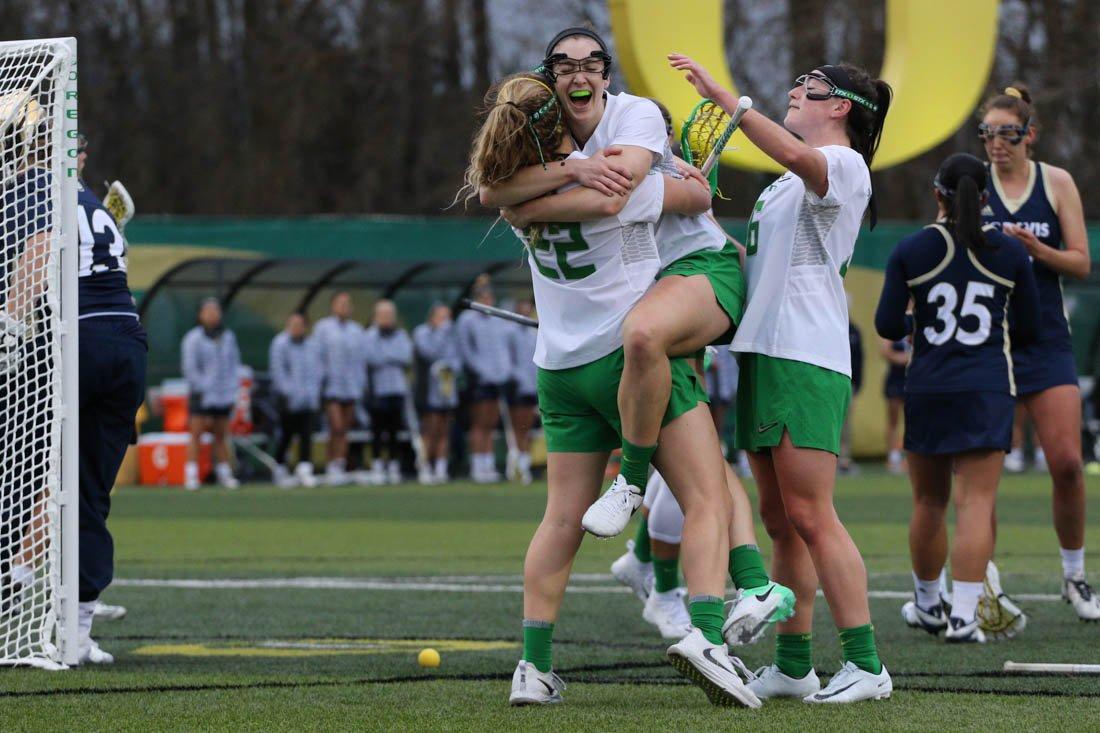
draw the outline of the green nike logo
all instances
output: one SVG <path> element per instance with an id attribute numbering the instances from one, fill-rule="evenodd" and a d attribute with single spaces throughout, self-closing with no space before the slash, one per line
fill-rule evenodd
<path id="1" fill-rule="evenodd" d="M 763 433 L 767 432 L 780 424 L 778 421 L 774 421 L 764 424 L 760 424 L 758 427 L 758 432 Z"/>

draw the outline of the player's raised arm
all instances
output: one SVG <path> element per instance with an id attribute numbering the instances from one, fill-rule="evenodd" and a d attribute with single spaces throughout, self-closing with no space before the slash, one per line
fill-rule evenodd
<path id="1" fill-rule="evenodd" d="M 799 77 L 788 95 L 788 112 L 783 126 L 752 110 L 745 113 L 740 126 L 748 138 L 771 158 L 803 180 L 809 189 L 820 197 L 825 197 L 829 188 L 829 164 L 825 156 L 815 148 L 831 144 L 851 146 L 861 153 L 869 163 L 876 150 L 892 93 L 889 85 L 880 80 L 856 78 L 853 68 L 842 65 L 821 67 Z M 702 96 L 712 99 L 732 116 L 737 107 L 738 97 L 720 85 L 704 67 L 683 54 L 673 53 L 668 56 L 672 67 L 686 72 L 686 78 Z M 806 106 L 806 102 L 828 101 L 827 105 Z M 823 124 L 832 120 L 842 123 L 839 127 Z"/>

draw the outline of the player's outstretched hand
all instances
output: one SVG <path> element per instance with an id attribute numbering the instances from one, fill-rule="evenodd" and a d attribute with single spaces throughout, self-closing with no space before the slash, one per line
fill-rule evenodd
<path id="1" fill-rule="evenodd" d="M 607 196 L 622 195 L 629 195 L 633 188 L 633 177 L 629 169 L 614 158 L 622 153 L 621 148 L 612 146 L 586 159 L 576 159 L 572 161 L 575 178 L 580 185 L 599 191 Z"/>
<path id="2" fill-rule="evenodd" d="M 696 167 L 677 157 L 673 156 L 672 160 L 674 164 L 683 177 L 697 182 L 709 191 L 710 189 L 710 183 L 703 175 L 701 171 Z"/>
<path id="3" fill-rule="evenodd" d="M 723 92 L 727 92 L 711 75 L 704 67 L 687 56 L 679 53 L 669 53 L 668 58 L 671 66 L 675 69 L 686 72 L 685 77 L 687 81 L 693 85 L 700 96 L 717 101 Z"/>

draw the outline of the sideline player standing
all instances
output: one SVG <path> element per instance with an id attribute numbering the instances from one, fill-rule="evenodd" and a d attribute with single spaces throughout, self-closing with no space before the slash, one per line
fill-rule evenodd
<path id="1" fill-rule="evenodd" d="M 458 355 L 450 307 L 438 302 L 431 306 L 426 322 L 417 326 L 412 334 L 417 362 L 417 380 L 421 429 L 426 458 L 419 480 L 421 484 L 447 483 L 449 476 L 448 464 L 450 451 L 449 441 L 451 422 L 458 403 L 456 376 L 461 367 Z"/>
<path id="2" fill-rule="evenodd" d="M 509 344 L 513 369 L 506 391 L 506 397 L 515 443 L 515 453 L 509 452 L 506 475 L 509 480 L 516 478 L 524 485 L 532 484 L 530 445 L 530 432 L 534 423 L 538 403 L 537 394 L 537 367 L 533 361 L 537 338 L 537 329 L 514 323 Z M 535 317 L 534 302 L 527 298 L 516 302 L 516 313 L 531 318 Z"/>
<path id="3" fill-rule="evenodd" d="M 316 485 L 312 461 L 312 434 L 320 399 L 321 373 L 316 342 L 308 333 L 308 324 L 304 313 L 294 312 L 288 316 L 285 329 L 274 338 L 269 349 L 269 367 L 272 389 L 277 399 L 281 434 L 274 456 L 278 465 L 273 477 L 276 484 L 283 488 L 292 488 L 298 484 L 309 489 Z M 292 477 L 284 462 L 290 442 L 298 438 L 298 463 Z"/>
<path id="4" fill-rule="evenodd" d="M 1084 568 L 1086 504 L 1081 444 L 1081 400 L 1061 284 L 1063 275 L 1083 279 L 1089 275 L 1091 265 L 1081 198 L 1071 175 L 1066 170 L 1031 160 L 1032 147 L 1037 139 L 1037 118 L 1028 90 L 1019 83 L 986 101 L 979 130 L 990 166 L 989 201 L 982 218 L 1022 241 L 1032 259 L 1041 304 L 1041 339 L 1028 347 L 1012 349 L 1018 399 L 1032 419 L 1053 483 L 1053 512 L 1055 529 L 1059 540 L 1063 571 L 1062 594 L 1082 620 L 1100 620 L 1100 598 L 1086 581 Z"/>
<path id="5" fill-rule="evenodd" d="M 367 374 L 364 359 L 363 341 L 364 328 L 352 318 L 352 301 L 348 292 L 336 292 L 330 302 L 331 315 L 319 320 L 314 329 L 314 337 L 317 341 L 323 375 L 322 397 L 328 429 L 328 461 L 326 469 L 326 482 L 331 485 L 343 485 L 349 480 L 346 468 L 348 449 L 347 435 L 353 422 L 356 402 L 361 399 L 365 391 Z"/>
<path id="6" fill-rule="evenodd" d="M 114 657 L 100 648 L 90 635 L 98 598 L 113 578 L 114 542 L 106 524 L 110 508 L 110 494 L 127 447 L 135 438 L 135 417 L 145 395 L 147 343 L 127 282 L 126 242 L 115 221 L 81 177 L 87 160 L 87 141 L 82 135 L 78 140 L 78 228 L 80 243 L 79 284 L 79 426 L 80 554 L 78 630 L 80 663 L 110 664 Z"/>
<path id="7" fill-rule="evenodd" d="M 364 356 L 369 373 L 370 393 L 368 404 L 372 435 L 372 462 L 371 483 L 378 485 L 387 483 L 398 484 L 402 479 L 399 433 L 405 426 L 405 402 L 408 389 L 407 370 L 413 359 L 413 344 L 406 330 L 398 327 L 398 316 L 395 304 L 389 298 L 375 302 L 373 324 L 365 333 L 363 342 Z M 387 460 L 381 457 L 384 448 Z"/>
<path id="8" fill-rule="evenodd" d="M 1036 340 L 1039 324 L 1039 297 L 1027 253 L 1019 242 L 990 226 L 983 233 L 980 212 L 985 202 L 986 169 L 977 157 L 957 153 L 944 160 L 934 181 L 938 213 L 937 222 L 900 241 L 889 259 L 875 324 L 887 344 L 906 338 L 906 308 L 911 296 L 914 304 L 913 354 L 905 387 L 905 440 L 914 505 L 909 534 L 916 598 L 901 611 L 908 625 L 936 634 L 944 629 L 947 642 L 984 643 L 985 637 L 975 616 L 993 546 L 993 522 L 996 493 L 1005 453 L 1010 449 L 1015 389 L 1009 343 L 1025 347 Z M 948 553 L 945 519 L 948 501 L 954 495 L 957 523 L 951 560 L 952 602 L 949 612 L 940 600 L 940 578 Z M 1008 332 L 1008 311 L 1012 316 L 1011 341 Z"/>
<path id="9" fill-rule="evenodd" d="M 206 298 L 200 304 L 197 324 L 184 337 L 181 347 L 182 371 L 190 390 L 190 438 L 187 462 L 185 468 L 185 489 L 197 491 L 204 477 L 199 474 L 199 454 L 203 432 L 210 432 L 213 437 L 212 450 L 216 479 L 223 488 L 233 490 L 239 488 L 239 482 L 233 475 L 228 453 L 228 430 L 229 416 L 236 402 L 239 384 L 240 355 L 235 335 L 223 325 L 221 303 L 215 298 Z"/>

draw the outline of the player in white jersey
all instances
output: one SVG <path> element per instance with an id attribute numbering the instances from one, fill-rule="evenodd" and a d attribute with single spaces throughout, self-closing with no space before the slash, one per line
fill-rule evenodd
<path id="1" fill-rule="evenodd" d="M 621 474 L 584 517 L 583 528 L 601 538 L 618 535 L 641 504 L 647 473 L 670 394 L 669 355 L 687 356 L 733 332 L 743 311 L 745 286 L 736 249 L 726 243 L 723 232 L 707 216 L 665 215 L 656 227 L 661 269 L 657 285 L 648 292 L 622 327 L 625 365 L 617 399 L 623 422 Z M 582 165 L 552 167 L 544 172 L 537 166 L 519 172 L 504 184 L 487 187 L 481 198 L 486 205 L 514 206 L 574 182 L 608 195 L 612 208 L 659 160 L 672 157 L 659 110 L 650 100 L 626 94 L 608 94 L 611 59 L 602 38 L 585 28 L 569 28 L 556 35 L 548 46 L 541 69 L 550 77 L 562 106 L 568 131 L 590 162 Z"/>
<path id="2" fill-rule="evenodd" d="M 551 220 L 565 207 L 573 212 L 572 224 L 531 225 L 506 211 L 527 245 L 540 324 L 534 360 L 539 367 L 538 395 L 548 447 L 548 499 L 545 515 L 532 540 L 525 563 L 524 656 L 513 675 L 511 704 L 559 702 L 564 685 L 551 670 L 551 638 L 572 562 L 582 540 L 581 517 L 598 492 L 610 450 L 618 446 L 621 436 L 615 395 L 622 370 L 621 325 L 631 307 L 649 287 L 660 266 L 652 227 L 663 209 L 697 212 L 709 207 L 709 190 L 695 181 L 666 178 L 646 171 L 633 195 L 611 199 L 583 186 L 542 198 L 529 211 L 534 222 Z M 720 453 L 700 382 L 686 360 L 673 361 L 673 388 L 658 460 L 685 511 L 684 566 L 691 595 L 692 633 L 668 650 L 671 663 L 698 683 L 717 704 L 760 705 L 737 675 L 721 639 L 727 530 L 733 509 L 721 477 Z M 490 109 L 474 143 L 466 190 L 484 193 L 483 187 L 500 183 L 534 161 L 551 161 L 546 170 L 558 168 L 570 141 L 562 138 L 561 105 L 546 82 L 530 74 L 505 80 L 489 97 Z"/>
<path id="3" fill-rule="evenodd" d="M 854 67 L 829 65 L 800 76 L 788 95 L 788 110 L 782 126 L 751 110 L 743 118 L 740 127 L 752 142 L 788 171 L 763 191 L 755 204 L 746 239 L 748 304 L 731 348 L 740 355 L 737 426 L 737 447 L 747 449 L 761 497 L 761 514 L 775 549 L 773 568 L 777 578 L 795 590 L 798 600 L 796 617 L 779 628 L 776 664 L 766 669 L 753 688 L 763 696 L 800 696 L 810 703 L 836 703 L 889 697 L 893 685 L 877 654 L 867 599 L 867 578 L 861 555 L 834 510 L 833 499 L 840 433 L 851 395 L 847 303 L 842 287 L 862 218 L 870 204 L 872 227 L 875 219 L 869 170 L 891 99 L 890 86 Z M 811 610 L 819 578 L 840 634 L 845 664 L 825 688 L 820 690 L 810 662 Z M 702 94 L 733 114 L 738 98 L 719 85 L 702 66 L 682 54 L 669 54 L 670 63 Z"/>

